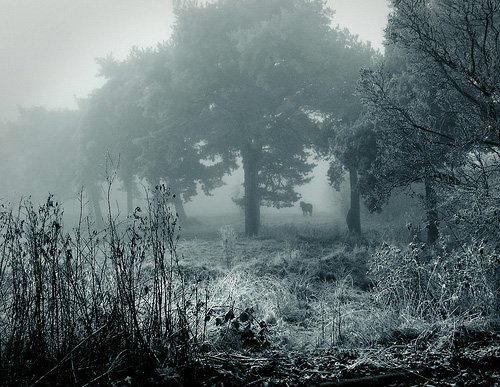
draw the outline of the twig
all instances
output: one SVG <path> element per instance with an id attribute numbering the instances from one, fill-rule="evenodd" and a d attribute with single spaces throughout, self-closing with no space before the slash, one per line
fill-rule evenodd
<path id="1" fill-rule="evenodd" d="M 106 324 L 101 327 L 95 331 L 93 332 L 81 341 L 69 352 L 51 369 L 34 382 L 31 386 L 32 387 L 38 384 L 39 383 L 46 377 L 54 371 L 59 367 L 77 350 L 87 341 L 102 330 L 108 325 Z"/>
<path id="2" fill-rule="evenodd" d="M 113 369 L 118 360 L 126 350 L 123 350 L 117 355 L 111 364 L 106 371 L 102 374 L 96 377 L 82 386 L 82 387 L 86 387 L 91 385 L 96 382 L 96 381 L 109 374 Z"/>

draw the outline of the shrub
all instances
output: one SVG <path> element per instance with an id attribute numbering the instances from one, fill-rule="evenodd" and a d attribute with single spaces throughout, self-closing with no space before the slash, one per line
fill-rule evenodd
<path id="1" fill-rule="evenodd" d="M 476 243 L 462 249 L 448 251 L 444 248 L 445 242 L 441 240 L 441 244 L 431 250 L 423 244 L 411 243 L 406 248 L 400 248 L 384 244 L 371 256 L 369 263 L 369 275 L 375 284 L 374 291 L 379 301 L 398 310 L 420 318 L 445 318 L 453 316 L 487 315 L 493 312 L 495 305 L 495 283 L 492 277 L 497 258 L 493 253 L 488 254 L 481 243 Z"/>
<path id="2" fill-rule="evenodd" d="M 102 379 L 124 371 L 133 364 L 144 369 L 171 363 L 182 364 L 189 360 L 199 326 L 198 321 L 203 318 L 201 295 L 195 292 L 192 300 L 178 266 L 176 249 L 179 227 L 169 205 L 170 194 L 165 187 L 157 187 L 145 210 L 138 208 L 126 222 L 119 223 L 109 215 L 107 227 L 101 231 L 95 230 L 90 220 L 81 216 L 77 227 L 70 233 L 63 233 L 62 207 L 50 196 L 46 202 L 37 208 L 28 200 L 23 200 L 17 212 L 4 207 L 0 209 L 0 330 L 0 368 L 5 371 L 4 380 L 28 381 L 35 384 L 53 379 L 71 380 L 78 385 L 86 382 L 97 383 Z"/>

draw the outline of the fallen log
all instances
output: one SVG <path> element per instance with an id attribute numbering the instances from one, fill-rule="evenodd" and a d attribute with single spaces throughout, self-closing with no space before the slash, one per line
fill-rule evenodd
<path id="1" fill-rule="evenodd" d="M 414 382 L 418 379 L 427 380 L 426 378 L 416 372 L 406 371 L 399 371 L 401 372 L 396 372 L 379 375 L 372 375 L 329 382 L 325 382 L 318 385 L 321 387 L 339 387 L 372 386 L 387 386 L 393 383 L 410 382 Z"/>

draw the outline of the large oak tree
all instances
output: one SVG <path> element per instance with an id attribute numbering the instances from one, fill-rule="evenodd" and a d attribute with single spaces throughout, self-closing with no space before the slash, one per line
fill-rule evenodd
<path id="1" fill-rule="evenodd" d="M 333 37 L 338 45 L 335 49 L 325 53 L 325 63 L 330 64 L 330 73 L 326 75 L 322 84 L 318 85 L 317 91 L 318 109 L 322 118 L 321 133 L 316 149 L 329 160 L 328 178 L 331 185 L 338 190 L 347 172 L 349 177 L 350 197 L 350 206 L 346 218 L 347 225 L 350 233 L 361 234 L 360 203 L 360 196 L 372 188 L 366 182 L 365 173 L 376 154 L 375 136 L 371 124 L 363 117 L 364 109 L 360 99 L 356 92 L 356 88 L 362 69 L 371 65 L 378 55 L 370 45 L 359 41 L 356 37 L 345 30 L 339 32 Z"/>
<path id="2" fill-rule="evenodd" d="M 199 182 L 206 193 L 219 185 L 224 171 L 219 163 L 207 163 L 201 149 L 200 142 L 185 131 L 184 120 L 189 121 L 189 115 L 166 118 L 160 114 L 153 114 L 155 102 L 159 97 L 174 100 L 170 82 L 168 83 L 167 52 L 152 49 L 142 50 L 133 49 L 126 60 L 118 61 L 110 57 L 99 60 L 102 74 L 106 79 L 106 83 L 99 89 L 95 90 L 89 98 L 81 103 L 84 116 L 82 122 L 81 151 L 82 180 L 93 202 L 97 219 L 101 218 L 99 206 L 99 183 L 113 171 L 106 171 L 105 159 L 110 156 L 127 195 L 127 213 L 133 212 L 133 198 L 136 191 L 136 181 L 145 180 L 153 187 L 165 183 L 170 189 L 173 202 L 182 221 L 186 217 L 183 202 L 191 199 L 197 192 L 197 186 Z M 162 83 L 161 92 L 155 85 Z"/>
<path id="3" fill-rule="evenodd" d="M 174 102 L 166 100 L 163 108 L 169 116 L 185 115 L 186 110 L 193 116 L 189 128 L 202 137 L 201 145 L 213 155 L 232 163 L 241 156 L 244 172 L 245 233 L 254 236 L 259 233 L 261 205 L 289 206 L 299 198 L 293 187 L 308 182 L 312 164 L 308 162 L 309 151 L 316 125 L 311 116 L 313 91 L 327 72 L 332 70 L 324 60 L 323 52 L 331 48 L 330 14 L 321 1 L 291 0 L 222 0 L 211 4 L 187 7 L 179 11 L 171 44 L 173 51 L 173 87 L 178 91 Z"/>

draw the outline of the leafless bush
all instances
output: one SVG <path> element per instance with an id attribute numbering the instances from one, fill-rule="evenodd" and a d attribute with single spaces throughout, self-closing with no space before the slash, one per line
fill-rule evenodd
<path id="1" fill-rule="evenodd" d="M 374 291 L 381 302 L 411 316 L 428 319 L 440 319 L 459 316 L 491 315 L 494 311 L 495 305 L 495 282 L 492 276 L 497 259 L 493 253 L 488 251 L 479 243 L 474 243 L 470 246 L 455 250 L 449 251 L 444 248 L 446 243 L 442 242 L 443 246 L 430 250 L 423 244 L 411 243 L 405 248 L 401 249 L 390 245 L 383 245 L 373 254 L 369 263 L 369 274 L 375 283 Z"/>
<path id="2" fill-rule="evenodd" d="M 178 266 L 176 248 L 180 228 L 169 206 L 170 193 L 164 186 L 155 189 L 144 210 L 137 208 L 130 218 L 121 223 L 109 215 L 107 228 L 97 232 L 90 220 L 81 215 L 77 226 L 69 233 L 63 233 L 62 207 L 50 195 L 46 202 L 37 208 L 28 200 L 23 200 L 16 212 L 4 207 L 0 208 L 0 367 L 6 374 L 1 376 L 6 380 L 23 380 L 36 384 L 60 377 L 78 384 L 90 381 L 94 383 L 115 373 L 125 372 L 125 363 L 148 367 L 182 363 L 189 360 L 202 316 L 200 305 L 194 305 L 186 296 L 188 291 Z"/>

